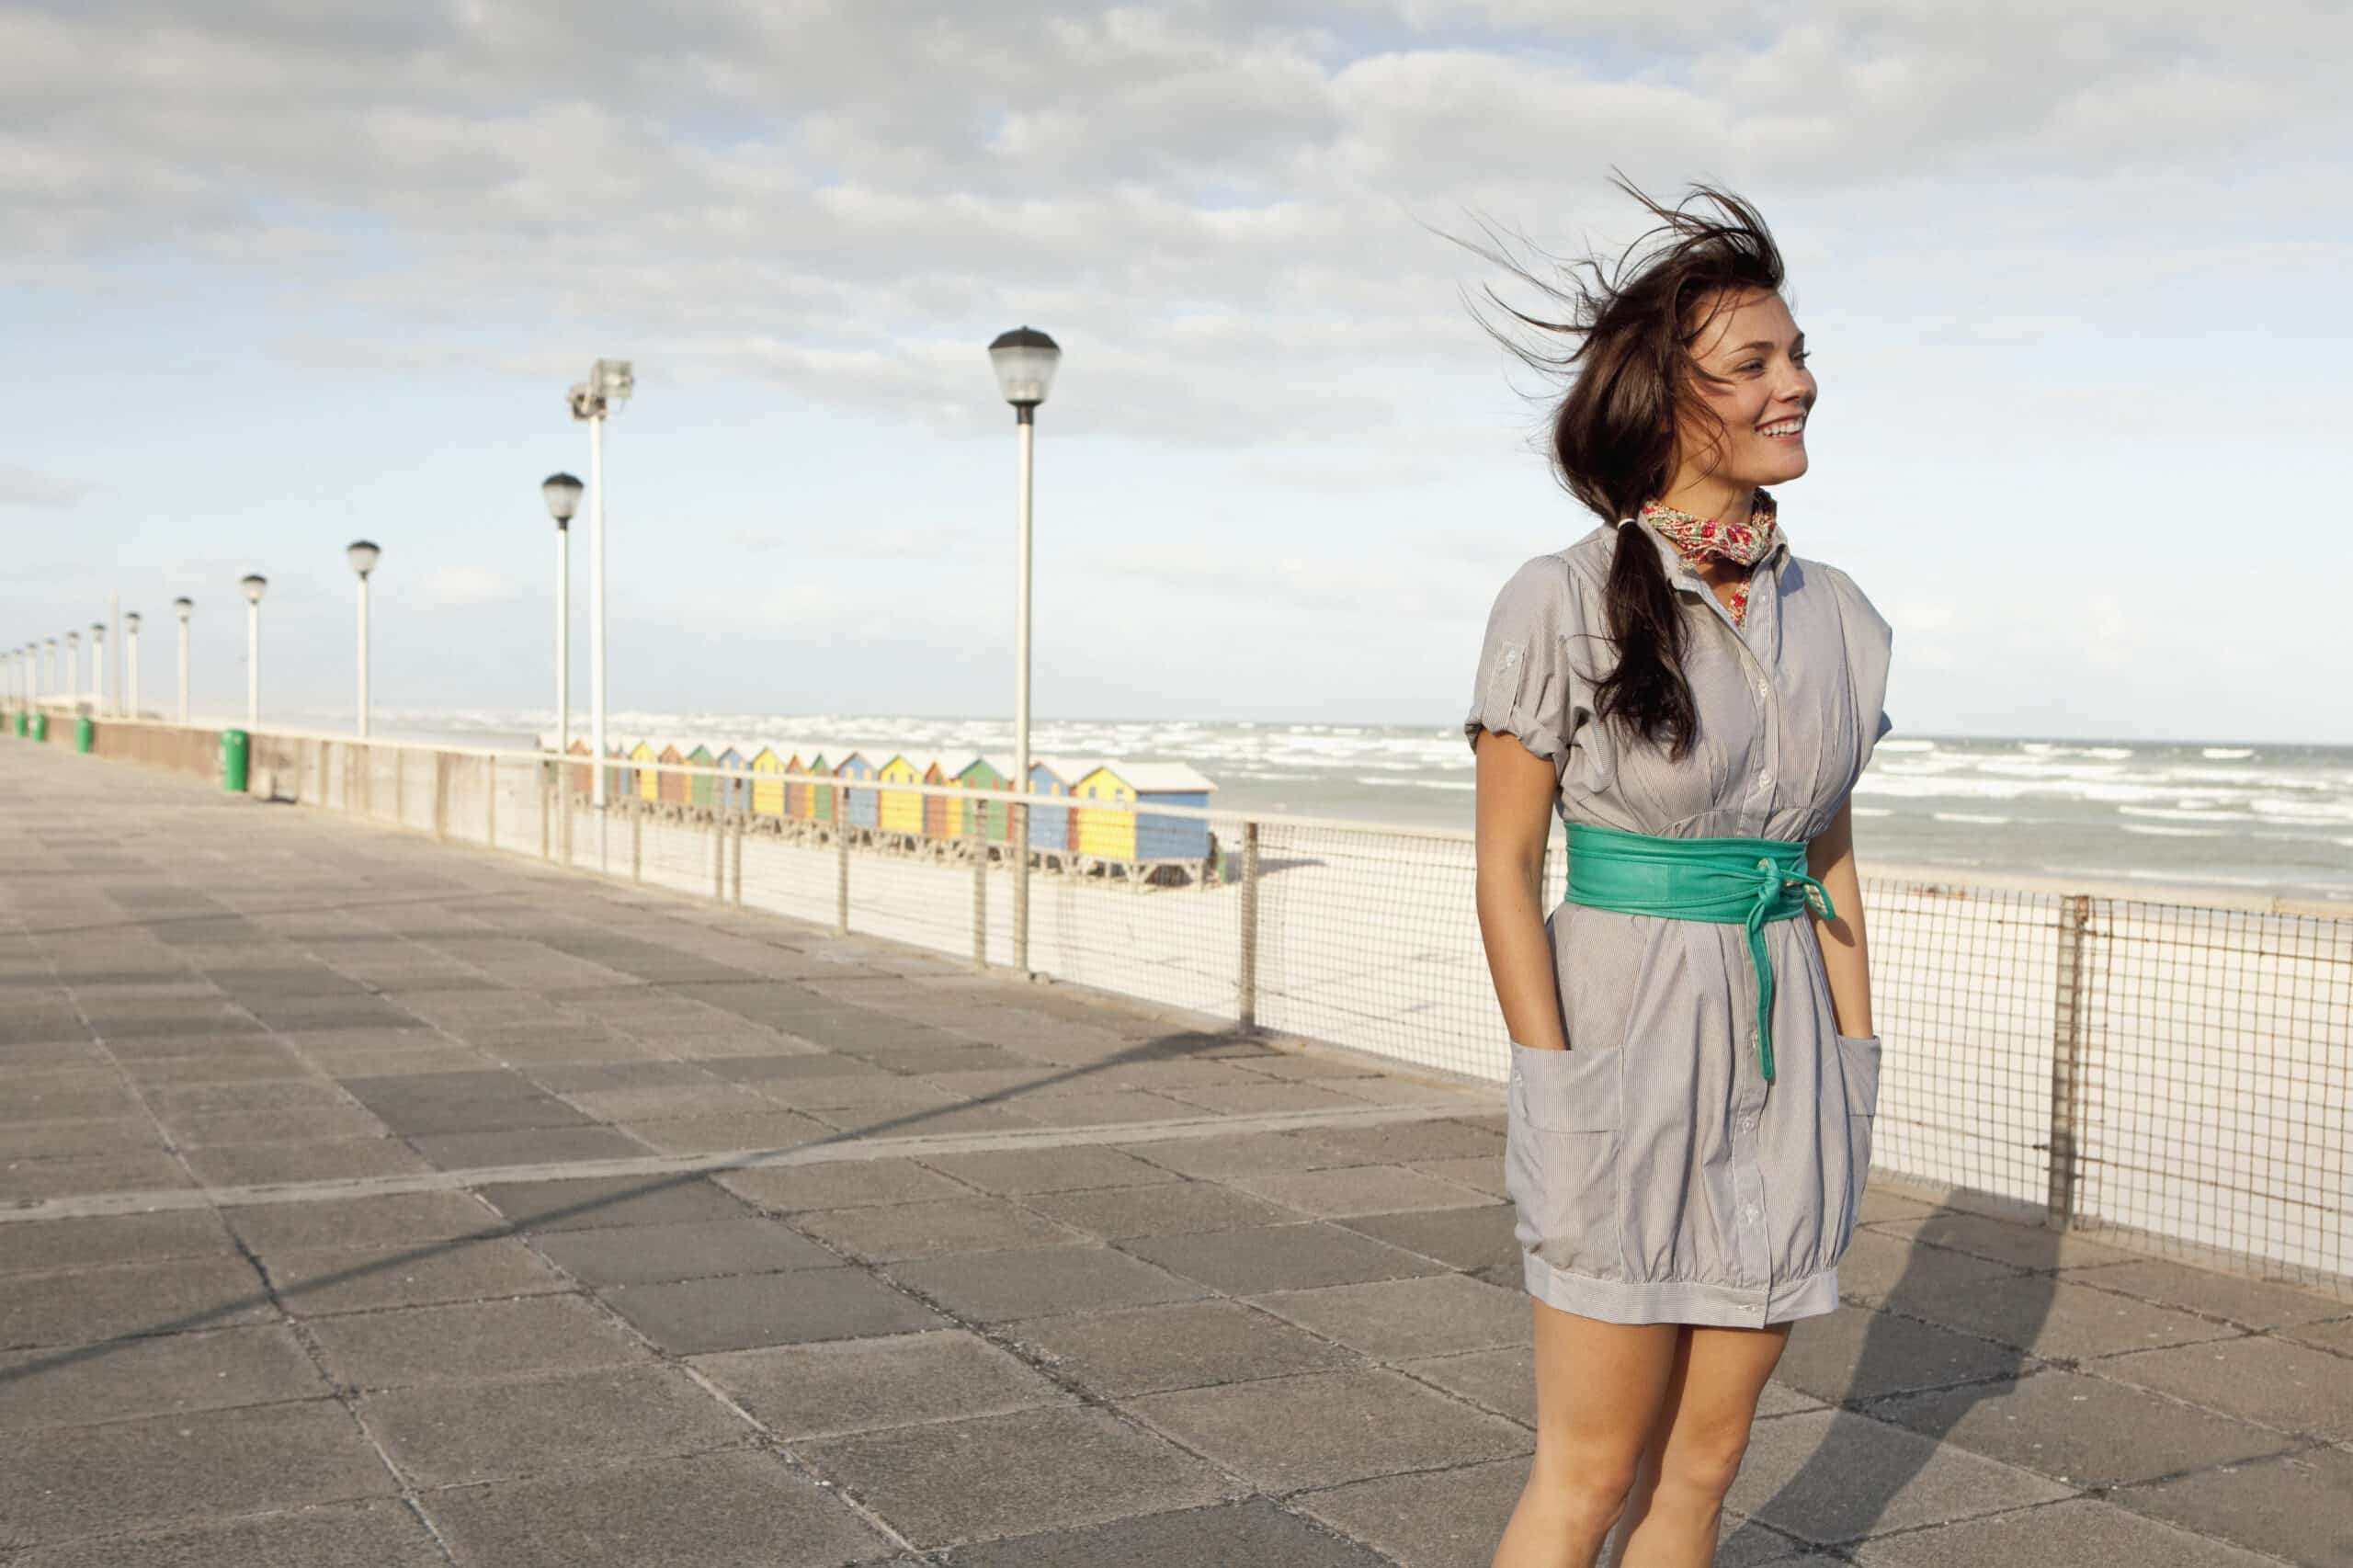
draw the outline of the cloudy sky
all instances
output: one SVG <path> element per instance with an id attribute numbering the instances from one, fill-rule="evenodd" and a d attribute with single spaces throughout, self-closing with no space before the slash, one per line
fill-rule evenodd
<path id="1" fill-rule="evenodd" d="M 1483 613 L 1515 565 L 1589 528 L 1533 449 L 1544 388 L 1506 362 L 1462 302 L 1494 270 L 1442 236 L 1489 220 L 1557 253 L 1622 245 L 1639 227 L 1609 166 L 1660 192 L 1725 181 L 1760 204 L 1783 241 L 1822 387 L 1809 477 L 1781 494 L 1793 545 L 1847 567 L 1898 629 L 1891 714 L 1910 733 L 2353 740 L 2336 536 L 2347 501 L 2350 113 L 2340 82 L 2353 17 L 2342 5 L 1746 0 L 1206 0 L 1164 6 L 792 0 L 618 5 L 78 0 L 0 6 L 0 303 L 11 360 L 0 426 L 0 647 L 97 619 L 110 589 L 159 620 L 176 594 L 197 599 L 197 704 L 227 709 L 243 694 L 240 574 L 264 571 L 271 699 L 324 709 L 350 700 L 351 538 L 378 540 L 376 694 L 388 705 L 517 706 L 548 700 L 553 538 L 536 485 L 587 456 L 562 394 L 597 355 L 633 358 L 640 392 L 608 435 L 612 702 L 630 708 L 987 716 L 1011 710 L 1013 429 L 983 350 L 998 330 L 1029 322 L 1066 350 L 1040 431 L 1036 694 L 1044 715 L 1447 722 L 1466 706 Z M 168 638 L 152 637 L 148 692 L 169 684 Z"/>

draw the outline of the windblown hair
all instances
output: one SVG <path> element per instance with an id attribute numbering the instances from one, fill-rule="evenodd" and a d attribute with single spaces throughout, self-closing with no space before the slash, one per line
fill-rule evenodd
<path id="1" fill-rule="evenodd" d="M 1728 382 L 1699 365 L 1691 350 L 1716 314 L 1756 290 L 1780 293 L 1786 281 L 1782 257 L 1761 215 L 1741 197 L 1700 183 L 1676 207 L 1665 207 L 1613 169 L 1613 181 L 1659 222 L 1628 246 L 1608 271 L 1592 256 L 1564 263 L 1522 244 L 1550 265 L 1550 278 L 1517 260 L 1484 223 L 1491 245 L 1459 241 L 1533 287 L 1558 309 L 1533 315 L 1509 305 L 1488 285 L 1485 297 L 1536 337 L 1495 325 L 1473 307 L 1480 323 L 1522 362 L 1543 373 L 1572 378 L 1550 417 L 1551 449 L 1558 477 L 1576 498 L 1608 522 L 1635 517 L 1643 502 L 1662 497 L 1676 476 L 1677 452 L 1724 451 L 1729 432 L 1699 392 L 1699 381 Z M 1655 547 L 1620 530 L 1604 595 L 1618 662 L 1597 684 L 1596 712 L 1682 758 L 1696 738 L 1696 710 L 1681 667 L 1686 627 Z"/>

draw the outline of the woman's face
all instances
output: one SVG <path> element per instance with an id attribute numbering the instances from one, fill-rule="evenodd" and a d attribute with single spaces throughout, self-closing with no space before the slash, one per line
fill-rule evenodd
<path id="1" fill-rule="evenodd" d="M 1716 303 L 1691 349 L 1701 367 L 1724 379 L 1721 383 L 1694 378 L 1694 392 L 1724 426 L 1722 439 L 1699 421 L 1685 420 L 1691 450 L 1677 452 L 1685 466 L 1717 483 L 1742 486 L 1770 485 L 1797 478 L 1808 470 L 1803 427 L 1819 391 L 1809 369 L 1803 336 L 1779 294 L 1757 290 L 1731 301 Z"/>

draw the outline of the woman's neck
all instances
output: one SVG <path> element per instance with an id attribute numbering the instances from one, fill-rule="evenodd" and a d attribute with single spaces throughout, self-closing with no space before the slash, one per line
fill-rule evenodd
<path id="1" fill-rule="evenodd" d="M 1670 487 L 1667 494 L 1658 498 L 1662 505 L 1704 518 L 1747 521 L 1755 506 L 1755 486 L 1703 478 L 1680 481 Z"/>

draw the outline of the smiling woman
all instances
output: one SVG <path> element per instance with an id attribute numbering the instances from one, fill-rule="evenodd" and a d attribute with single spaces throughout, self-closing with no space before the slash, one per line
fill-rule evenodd
<path id="1" fill-rule="evenodd" d="M 1465 729 L 1477 758 L 1477 907 L 1490 967 L 1511 1040 L 1506 1174 L 1533 1314 L 1539 1438 L 1529 1477 L 1495 1560 L 1499 1568 L 1589 1568 L 1616 1530 L 1623 1565 L 1706 1565 L 1760 1392 L 1795 1319 L 1831 1311 L 1867 1168 L 1879 1070 L 1851 839 L 1851 792 L 1888 721 L 1881 708 L 1891 640 L 1888 625 L 1839 568 L 1793 554 L 1768 489 L 1805 473 L 1804 429 L 1819 394 L 1773 239 L 1753 207 L 1709 187 L 1670 209 L 1625 186 L 1658 221 L 1662 244 L 1637 264 L 1552 285 L 1507 262 L 1563 307 L 1555 319 L 1511 312 L 1567 348 L 1510 343 L 1528 363 L 1574 374 L 1552 418 L 1553 455 L 1563 482 L 1603 522 L 1573 544 L 1524 563 L 1495 598 Z M 1553 814 L 1567 825 L 1566 895 L 1548 915 L 1540 879 Z"/>

